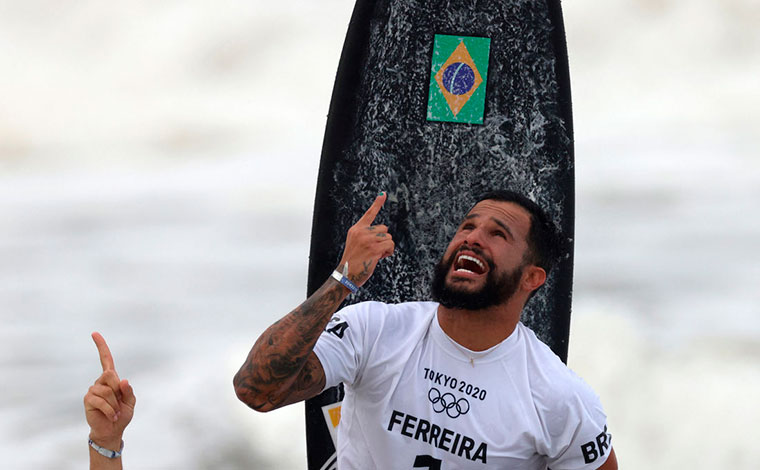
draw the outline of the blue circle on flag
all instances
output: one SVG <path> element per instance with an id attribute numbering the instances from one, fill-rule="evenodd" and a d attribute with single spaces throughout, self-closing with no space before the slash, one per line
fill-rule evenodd
<path id="1" fill-rule="evenodd" d="M 457 62 L 449 65 L 444 71 L 442 79 L 443 84 L 447 91 L 455 95 L 461 95 L 465 94 L 471 90 L 475 82 L 475 75 L 471 67 L 464 63 Z"/>

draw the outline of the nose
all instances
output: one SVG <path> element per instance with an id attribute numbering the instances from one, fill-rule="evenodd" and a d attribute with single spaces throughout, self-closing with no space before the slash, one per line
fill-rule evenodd
<path id="1" fill-rule="evenodd" d="M 475 246 L 482 247 L 482 238 L 483 234 L 481 228 L 475 228 L 468 233 L 464 240 L 464 244 L 471 246 Z"/>

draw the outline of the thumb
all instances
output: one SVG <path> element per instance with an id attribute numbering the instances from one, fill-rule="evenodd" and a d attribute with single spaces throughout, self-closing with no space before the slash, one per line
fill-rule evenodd
<path id="1" fill-rule="evenodd" d="M 120 382 L 119 387 L 122 394 L 122 401 L 129 406 L 134 408 L 136 401 L 136 397 L 133 390 L 132 386 L 129 384 L 128 380 L 125 379 Z"/>

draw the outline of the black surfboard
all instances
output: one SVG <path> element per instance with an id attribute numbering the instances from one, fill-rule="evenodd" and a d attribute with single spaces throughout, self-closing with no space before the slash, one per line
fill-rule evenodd
<path id="1" fill-rule="evenodd" d="M 386 191 L 389 196 L 376 222 L 387 224 L 396 244 L 395 255 L 380 262 L 372 278 L 347 303 L 374 300 L 393 302 L 428 299 L 432 271 L 460 221 L 479 193 L 503 187 L 521 192 L 544 207 L 562 231 L 567 243 L 560 262 L 550 275 L 545 287 L 527 305 L 522 320 L 565 361 L 567 353 L 571 302 L 574 192 L 572 123 L 568 63 L 560 3 L 556 0 L 358 0 L 349 26 L 334 87 L 323 146 L 315 202 L 307 291 L 310 296 L 330 275 L 339 262 L 347 229 L 361 216 L 379 191 Z M 340 386 L 306 402 L 308 469 L 335 468 L 334 433 L 339 417 Z"/>

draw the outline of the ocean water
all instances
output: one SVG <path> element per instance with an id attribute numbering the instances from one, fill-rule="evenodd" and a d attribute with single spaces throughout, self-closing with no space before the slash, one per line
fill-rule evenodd
<path id="1" fill-rule="evenodd" d="M 0 366 L 0 469 L 86 469 L 87 449 L 82 397 L 101 369 L 89 333 L 100 330 L 110 344 L 120 375 L 133 383 L 138 397 L 136 416 L 125 437 L 125 465 L 131 469 L 304 469 L 303 413 L 300 404 L 264 415 L 249 410 L 235 399 L 231 379 L 259 333 L 304 299 L 312 204 L 322 135 L 336 66 L 352 6 L 349 0 L 274 5 L 263 2 L 131 2 L 122 5 L 38 0 L 26 2 L 0 1 Z M 599 392 L 608 413 L 615 449 L 624 468 L 755 469 L 760 456 L 755 425 L 760 417 L 760 295 L 757 291 L 760 227 L 755 215 L 760 205 L 760 95 L 755 81 L 760 72 L 760 7 L 750 0 L 596 2 L 580 0 L 563 4 L 570 53 L 576 142 L 577 199 L 575 288 L 569 364 Z"/>

